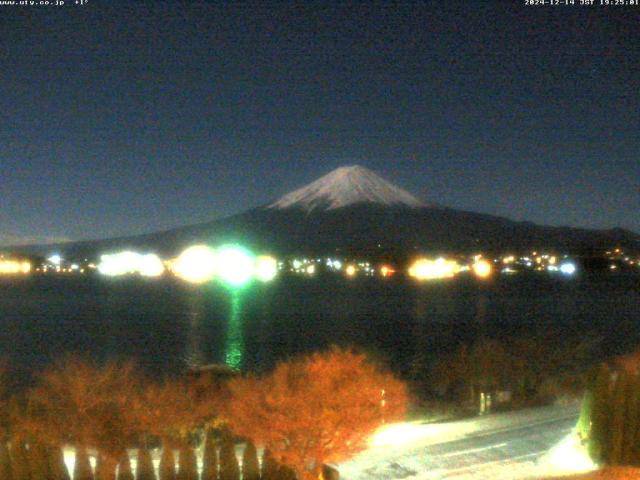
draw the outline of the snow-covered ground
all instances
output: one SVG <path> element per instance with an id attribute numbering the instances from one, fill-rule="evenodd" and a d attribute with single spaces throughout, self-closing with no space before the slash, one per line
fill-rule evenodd
<path id="1" fill-rule="evenodd" d="M 461 421 L 437 424 L 406 423 L 390 425 L 382 428 L 372 437 L 369 448 L 357 457 L 340 465 L 341 478 L 345 480 L 388 480 L 401 479 L 424 480 L 449 478 L 462 479 L 501 479 L 510 480 L 539 478 L 551 475 L 589 471 L 594 468 L 576 436 L 574 426 L 578 416 L 578 405 L 554 406 L 493 415 Z"/>

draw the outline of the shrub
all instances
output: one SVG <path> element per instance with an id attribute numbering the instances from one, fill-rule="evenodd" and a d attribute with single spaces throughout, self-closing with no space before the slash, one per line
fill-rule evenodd
<path id="1" fill-rule="evenodd" d="M 11 465 L 11 461 L 7 447 L 4 442 L 0 442 L 0 478 L 5 479 L 12 480 L 13 478 L 12 470 Z"/>
<path id="2" fill-rule="evenodd" d="M 260 379 L 249 377 L 232 380 L 229 385 L 233 397 L 227 406 L 227 419 L 232 430 L 241 435 L 252 438 L 268 447 L 277 462 L 293 467 L 300 478 L 318 478 L 323 463 L 342 461 L 366 447 L 366 438 L 386 421 L 393 421 L 403 416 L 406 410 L 407 394 L 405 385 L 390 374 L 381 371 L 363 355 L 335 347 L 329 351 L 280 363 L 270 375 Z"/>
<path id="3" fill-rule="evenodd" d="M 226 437 L 223 442 L 220 452 L 220 471 L 219 480 L 239 480 L 240 475 L 239 468 L 234 445 L 230 438 Z"/>
<path id="4" fill-rule="evenodd" d="M 187 380 L 167 379 L 160 383 L 149 382 L 143 385 L 131 398 L 131 407 L 125 414 L 129 423 L 138 427 L 141 432 L 152 435 L 161 439 L 163 445 L 174 444 L 181 444 L 188 441 L 191 433 L 213 421 L 214 417 L 216 398 L 214 394 L 208 396 L 198 394 L 197 386 Z"/>
<path id="5" fill-rule="evenodd" d="M 632 387 L 629 375 L 625 373 L 621 373 L 616 381 L 612 397 L 613 401 L 611 407 L 611 424 L 608 441 L 609 443 L 607 463 L 610 465 L 621 465 L 624 446 L 625 432 L 625 419 L 627 408 L 627 401 L 628 395 Z"/>
<path id="6" fill-rule="evenodd" d="M 265 448 L 262 458 L 262 463 L 261 480 L 278 480 L 278 469 L 279 467 L 268 448 Z"/>
<path id="7" fill-rule="evenodd" d="M 587 430 L 584 426 L 587 422 L 582 418 L 589 414 L 588 448 L 591 458 L 598 463 L 606 465 L 640 465 L 640 377 L 636 374 L 632 374 L 625 371 L 617 373 L 615 378 L 606 365 L 602 365 L 599 370 L 591 387 L 586 395 L 579 425 L 581 431 Z"/>
<path id="8" fill-rule="evenodd" d="M 23 440 L 15 439 L 11 444 L 10 450 L 11 466 L 14 480 L 29 480 L 30 474 L 29 476 L 28 456 Z"/>
<path id="9" fill-rule="evenodd" d="M 131 409 L 130 401 L 138 387 L 138 379 L 134 372 L 134 367 L 132 363 L 109 362 L 104 365 L 98 365 L 73 357 L 67 357 L 40 375 L 38 385 L 29 392 L 23 427 L 36 437 L 48 443 L 57 445 L 70 444 L 85 448 L 91 447 L 98 451 L 99 467 L 96 475 L 101 479 L 113 479 L 118 460 L 128 441 L 136 431 L 136 425 L 126 420 L 124 413 Z"/>
<path id="10" fill-rule="evenodd" d="M 135 480 L 131 469 L 131 465 L 129 456 L 126 449 L 122 454 L 118 464 L 118 469 L 117 480 Z"/>
<path id="11" fill-rule="evenodd" d="M 203 465 L 202 480 L 218 480 L 218 457 L 215 440 L 213 432 L 209 431 L 206 437 L 204 453 L 203 454 Z"/>
<path id="12" fill-rule="evenodd" d="M 192 448 L 184 443 L 180 449 L 179 460 L 179 469 L 177 477 L 178 480 L 198 480 L 196 457 Z"/>
<path id="13" fill-rule="evenodd" d="M 79 446 L 81 447 L 76 447 L 75 454 L 75 458 L 74 471 L 73 476 L 74 480 L 93 480 L 94 477 L 88 456 L 86 450 L 83 446 Z"/>
<path id="14" fill-rule="evenodd" d="M 47 458 L 49 466 L 50 478 L 52 480 L 70 480 L 70 478 L 68 470 L 64 460 L 64 455 L 62 449 L 59 447 L 47 447 Z"/>
<path id="15" fill-rule="evenodd" d="M 242 467 L 242 480 L 260 480 L 260 472 L 258 459 L 256 447 L 252 441 L 248 440 L 245 447 L 243 454 Z"/>
<path id="16" fill-rule="evenodd" d="M 45 447 L 41 444 L 33 441 L 29 446 L 29 472 L 31 479 L 47 479 L 50 477 L 49 464 Z"/>
<path id="17" fill-rule="evenodd" d="M 280 465 L 278 469 L 278 480 L 297 480 L 297 476 L 295 471 L 291 468 L 285 465 Z"/>
<path id="18" fill-rule="evenodd" d="M 175 459 L 173 450 L 169 444 L 165 442 L 162 450 L 159 467 L 159 480 L 175 480 L 176 478 Z M 180 462 L 182 463 L 182 458 L 180 458 Z"/>
<path id="19" fill-rule="evenodd" d="M 154 469 L 150 453 L 147 448 L 139 448 L 138 452 L 136 474 L 136 480 L 156 480 Z"/>
<path id="20" fill-rule="evenodd" d="M 597 462 L 605 462 L 608 457 L 607 451 L 608 443 L 608 435 L 610 431 L 610 395 L 611 373 L 606 365 L 602 365 L 598 371 L 593 388 L 593 397 L 591 413 L 591 429 L 589 439 L 589 452 L 592 459 Z"/>

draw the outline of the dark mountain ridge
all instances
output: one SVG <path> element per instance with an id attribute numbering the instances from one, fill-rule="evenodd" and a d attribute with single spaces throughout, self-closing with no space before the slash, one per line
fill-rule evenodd
<path id="1" fill-rule="evenodd" d="M 540 226 L 529 222 L 517 222 L 501 217 L 446 208 L 432 207 L 415 208 L 391 207 L 362 203 L 328 211 L 307 212 L 301 209 L 278 210 L 259 208 L 211 222 L 137 236 L 40 246 L 17 247 L 14 251 L 45 254 L 55 250 L 70 258 L 96 258 L 99 254 L 124 249 L 153 251 L 165 256 L 174 256 L 187 246 L 197 243 L 219 244 L 224 243 L 238 243 L 257 250 L 282 255 L 302 254 L 311 255 L 330 254 L 401 257 L 418 253 L 459 253 L 552 250 L 582 255 L 594 255 L 616 246 L 640 251 L 640 236 L 624 229 L 592 230 L 567 227 Z"/>
<path id="2" fill-rule="evenodd" d="M 68 258 L 95 258 L 101 254 L 124 249 L 156 252 L 167 257 L 174 256 L 187 246 L 199 243 L 213 244 L 238 243 L 254 249 L 280 255 L 304 254 L 311 255 L 332 254 L 402 258 L 420 253 L 524 252 L 532 249 L 565 252 L 582 255 L 595 255 L 617 246 L 640 252 L 640 235 L 624 229 L 595 230 L 567 227 L 542 226 L 527 222 L 517 222 L 503 217 L 454 209 L 426 203 L 359 165 L 340 168 L 268 205 L 214 221 L 136 236 L 50 245 L 15 247 L 12 251 L 44 255 L 57 250 Z"/>

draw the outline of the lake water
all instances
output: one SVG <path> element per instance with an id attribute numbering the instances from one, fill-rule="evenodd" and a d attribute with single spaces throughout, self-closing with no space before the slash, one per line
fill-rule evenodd
<path id="1" fill-rule="evenodd" d="M 485 282 L 464 278 L 421 285 L 400 277 L 387 280 L 368 278 L 348 279 L 339 277 L 281 278 L 269 284 L 253 284 L 235 292 L 219 285 L 194 287 L 169 279 L 34 276 L 0 280 L 0 355 L 26 372 L 37 369 L 69 351 L 100 359 L 115 356 L 133 358 L 150 373 L 176 372 L 188 366 L 218 362 L 258 371 L 267 370 L 278 360 L 296 353 L 313 351 L 333 343 L 358 346 L 387 362 L 394 370 L 406 374 L 418 358 L 425 362 L 479 335 L 504 336 L 530 331 L 551 329 L 572 337 L 595 333 L 603 336 L 602 352 L 622 352 L 640 343 L 640 276 L 619 274 L 583 275 L 570 279 L 538 274 L 501 276 Z"/>

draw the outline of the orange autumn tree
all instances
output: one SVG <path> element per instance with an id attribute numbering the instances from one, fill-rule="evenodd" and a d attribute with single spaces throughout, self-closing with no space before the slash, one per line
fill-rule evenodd
<path id="1" fill-rule="evenodd" d="M 26 414 L 23 421 L 23 428 L 40 440 L 53 445 L 74 445 L 76 451 L 94 447 L 98 452 L 101 466 L 99 480 L 115 478 L 115 471 L 118 460 L 135 431 L 135 426 L 128 424 L 124 414 L 130 407 L 130 399 L 138 387 L 138 380 L 133 363 L 111 361 L 101 366 L 74 356 L 68 356 L 58 363 L 54 367 L 40 375 L 38 385 L 29 391 Z"/>
<path id="2" fill-rule="evenodd" d="M 195 388 L 188 382 L 181 379 L 166 379 L 159 383 L 148 381 L 144 383 L 131 402 L 131 407 L 126 413 L 129 423 L 137 425 L 143 441 L 142 445 L 145 450 L 148 446 L 149 436 L 156 437 L 161 440 L 162 450 L 159 467 L 160 478 L 174 479 L 175 475 L 175 467 L 174 448 L 179 447 L 182 451 L 189 448 L 189 437 L 195 430 L 204 425 L 210 410 L 196 394 Z M 184 459 L 181 454 L 181 468 L 184 468 Z"/>
<path id="3" fill-rule="evenodd" d="M 408 397 L 405 385 L 391 374 L 382 371 L 369 361 L 364 354 L 355 353 L 351 350 L 334 347 L 328 351 L 280 363 L 270 375 L 262 378 L 246 377 L 232 380 L 229 385 L 232 396 L 225 413 L 230 427 L 237 434 L 251 438 L 267 447 L 276 460 L 295 469 L 300 478 L 318 478 L 323 463 L 343 461 L 366 447 L 366 438 L 385 422 L 395 421 L 404 415 Z"/>
<path id="4" fill-rule="evenodd" d="M 130 423 L 138 425 L 142 433 L 152 435 L 161 439 L 163 446 L 178 446 L 182 443 L 187 442 L 189 434 L 198 429 L 215 423 L 215 413 L 216 398 L 212 396 L 207 397 L 199 396 L 195 386 L 191 382 L 179 379 L 166 379 L 161 383 L 147 382 L 131 400 L 131 408 L 126 414 Z"/>

